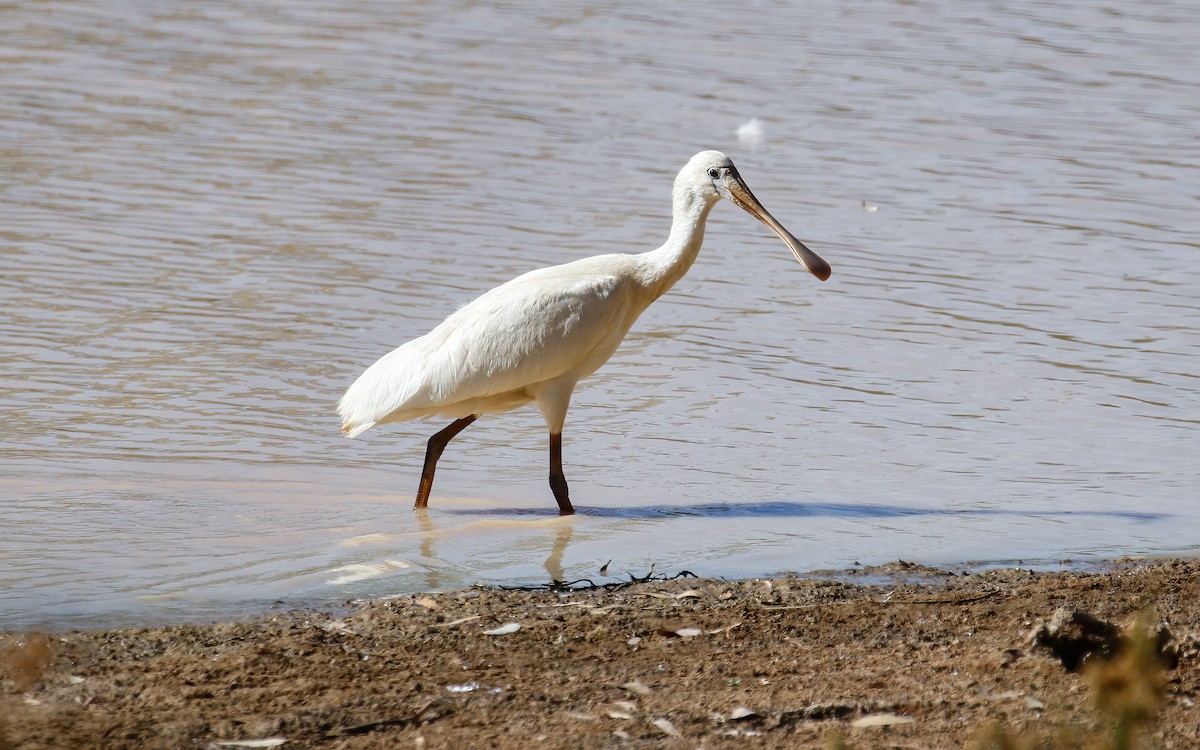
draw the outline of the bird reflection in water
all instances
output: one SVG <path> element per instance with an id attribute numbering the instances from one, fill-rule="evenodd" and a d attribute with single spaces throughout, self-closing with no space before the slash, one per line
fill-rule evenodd
<path id="1" fill-rule="evenodd" d="M 420 564 L 425 570 L 425 589 L 432 590 L 461 587 L 462 583 L 461 575 L 456 571 L 450 572 L 445 569 L 449 566 L 437 556 L 434 543 L 446 536 L 460 537 L 464 532 L 484 526 L 488 527 L 517 525 L 528 528 L 554 527 L 554 536 L 551 548 L 543 566 L 549 576 L 548 584 L 565 580 L 565 572 L 563 564 L 566 549 L 573 537 L 574 517 L 564 517 L 535 521 L 499 521 L 475 522 L 449 530 L 438 529 L 427 509 L 418 509 L 416 513 L 418 522 L 420 539 L 419 546 Z"/>

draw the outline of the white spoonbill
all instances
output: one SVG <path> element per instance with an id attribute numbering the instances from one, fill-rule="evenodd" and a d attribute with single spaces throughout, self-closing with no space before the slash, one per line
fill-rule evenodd
<path id="1" fill-rule="evenodd" d="M 673 190 L 673 222 L 668 240 L 656 250 L 639 254 L 608 254 L 532 271 L 490 290 L 452 314 L 430 332 L 399 347 L 375 362 L 353 383 L 337 405 L 344 433 L 352 439 L 374 425 L 435 416 L 455 419 L 429 439 L 414 508 L 426 508 L 438 460 L 449 441 L 481 415 L 505 412 L 533 401 L 539 406 L 549 430 L 550 462 L 549 482 L 562 516 L 574 513 L 562 467 L 562 429 L 575 384 L 608 361 L 640 314 L 688 271 L 700 251 L 708 212 L 724 196 L 771 228 L 810 272 L 822 281 L 830 277 L 830 266 L 781 226 L 754 197 L 730 159 L 718 151 L 704 151 L 691 158 L 675 179 Z"/>

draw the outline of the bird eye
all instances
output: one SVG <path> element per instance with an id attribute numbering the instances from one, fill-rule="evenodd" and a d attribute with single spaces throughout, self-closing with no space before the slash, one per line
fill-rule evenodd
<path id="1" fill-rule="evenodd" d="M 720 173 L 718 169 L 714 167 L 710 167 L 707 171 L 708 176 L 712 179 L 717 179 Z"/>

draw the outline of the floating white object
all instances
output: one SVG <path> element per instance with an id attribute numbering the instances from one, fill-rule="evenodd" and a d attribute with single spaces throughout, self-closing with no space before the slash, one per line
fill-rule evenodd
<path id="1" fill-rule="evenodd" d="M 410 569 L 412 565 L 406 561 L 389 559 L 378 563 L 357 563 L 334 568 L 329 572 L 342 574 L 325 582 L 329 585 L 344 585 L 383 576 L 396 570 Z"/>
<path id="2" fill-rule="evenodd" d="M 762 123 L 756 116 L 738 127 L 736 133 L 740 142 L 747 143 L 756 144 L 762 141 L 763 137 L 763 128 Z"/>

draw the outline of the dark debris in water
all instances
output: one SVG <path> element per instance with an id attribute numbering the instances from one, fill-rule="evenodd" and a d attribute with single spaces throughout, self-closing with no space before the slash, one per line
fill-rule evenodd
<path id="1" fill-rule="evenodd" d="M 645 583 L 670 581 L 682 578 L 699 578 L 692 571 L 684 570 L 672 576 L 654 572 L 653 569 L 642 578 L 629 573 L 629 580 L 598 584 L 587 578 L 576 579 L 572 581 L 554 580 L 548 583 L 530 586 L 498 586 L 498 590 L 511 591 L 547 591 L 560 593 L 569 592 L 604 591 L 614 591 Z"/>

